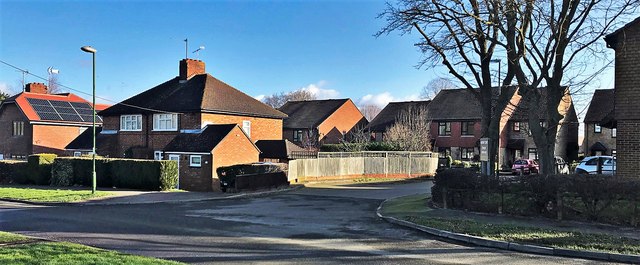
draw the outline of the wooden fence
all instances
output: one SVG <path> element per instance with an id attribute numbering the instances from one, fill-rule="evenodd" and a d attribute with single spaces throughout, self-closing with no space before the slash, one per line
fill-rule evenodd
<path id="1" fill-rule="evenodd" d="M 437 153 L 424 152 L 320 152 L 317 159 L 301 159 L 289 161 L 288 178 L 290 182 L 326 181 L 366 177 L 375 178 L 404 178 L 435 174 L 438 164 L 438 160 Z"/>

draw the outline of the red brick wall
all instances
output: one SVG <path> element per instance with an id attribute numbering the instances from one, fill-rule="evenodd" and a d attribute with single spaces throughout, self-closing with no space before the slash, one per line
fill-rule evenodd
<path id="1" fill-rule="evenodd" d="M 9 159 L 13 155 L 25 156 L 32 153 L 32 130 L 28 120 L 22 113 L 15 104 L 9 103 L 4 105 L 0 113 L 0 152 L 4 157 L 5 159 Z M 24 122 L 24 135 L 20 136 L 13 136 L 13 121 L 20 121 Z"/>
<path id="2" fill-rule="evenodd" d="M 237 116 L 217 114 L 201 113 L 201 120 L 202 124 L 208 123 L 215 124 L 237 124 L 241 127 L 244 120 L 247 120 L 251 122 L 251 133 L 250 137 L 253 142 L 260 140 L 281 140 L 283 131 L 282 127 L 283 125 L 282 119 L 262 118 L 243 116 Z"/>
<path id="3" fill-rule="evenodd" d="M 359 110 L 351 100 L 348 100 L 332 114 L 319 125 L 318 128 L 320 139 L 323 143 L 331 144 L 340 143 L 344 133 L 351 131 L 364 117 Z"/>
<path id="4" fill-rule="evenodd" d="M 432 121 L 430 127 L 430 132 L 431 138 L 435 140 L 435 145 L 434 150 L 437 151 L 436 147 L 476 147 L 477 142 L 481 135 L 481 126 L 480 121 L 475 121 L 474 126 L 474 134 L 470 136 L 464 135 L 466 136 L 461 136 L 461 122 L 457 121 L 451 121 L 451 136 L 439 136 L 439 121 Z"/>
<path id="5" fill-rule="evenodd" d="M 168 160 L 170 155 L 180 155 L 179 166 L 179 181 L 180 189 L 191 191 L 212 191 L 212 168 L 211 155 L 201 155 L 202 163 L 201 167 L 190 167 L 190 154 L 170 154 L 164 153 L 164 159 Z"/>
<path id="6" fill-rule="evenodd" d="M 86 127 L 74 126 L 46 125 L 32 125 L 33 135 L 33 140 L 32 144 L 33 148 L 33 153 L 54 153 L 60 155 L 66 155 L 65 147 L 86 129 Z"/>
<path id="7" fill-rule="evenodd" d="M 240 128 L 236 127 L 217 145 L 213 152 L 214 157 L 213 180 L 212 186 L 214 191 L 219 191 L 219 181 L 215 170 L 219 167 L 240 164 L 258 162 L 259 160 L 259 151 L 254 146 L 249 139 L 244 136 Z"/>
<path id="8" fill-rule="evenodd" d="M 615 67 L 615 102 L 614 106 L 617 123 L 617 173 L 622 176 L 635 177 L 640 176 L 640 137 L 637 135 L 640 130 L 640 65 L 637 63 L 640 62 L 640 23 L 636 23 L 631 25 L 618 34 L 618 38 L 616 46 Z"/>

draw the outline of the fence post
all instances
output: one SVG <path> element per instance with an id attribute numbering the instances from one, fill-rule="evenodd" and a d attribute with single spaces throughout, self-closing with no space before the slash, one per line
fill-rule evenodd
<path id="1" fill-rule="evenodd" d="M 407 164 L 409 164 L 408 171 L 408 177 L 411 178 L 411 172 L 412 160 L 412 156 L 411 154 L 413 153 L 409 152 L 408 159 L 409 159 L 409 163 Z"/>
<path id="2" fill-rule="evenodd" d="M 384 170 L 385 178 L 388 177 L 388 152 L 385 152 L 384 165 Z"/>
<path id="3" fill-rule="evenodd" d="M 556 197 L 557 205 L 556 209 L 557 213 L 557 220 L 561 221 L 562 219 L 563 221 L 563 207 L 564 209 L 563 202 L 562 191 L 557 191 Z"/>
<path id="4" fill-rule="evenodd" d="M 447 189 L 448 188 L 444 187 L 443 186 L 442 191 L 443 207 L 444 209 L 448 209 L 447 193 Z"/>

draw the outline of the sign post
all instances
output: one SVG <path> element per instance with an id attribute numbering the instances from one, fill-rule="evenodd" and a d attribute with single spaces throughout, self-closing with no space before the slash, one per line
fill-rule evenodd
<path id="1" fill-rule="evenodd" d="M 480 160 L 482 164 L 481 173 L 485 175 L 491 174 L 490 173 L 490 166 L 488 162 L 489 160 L 489 138 L 480 138 Z"/>

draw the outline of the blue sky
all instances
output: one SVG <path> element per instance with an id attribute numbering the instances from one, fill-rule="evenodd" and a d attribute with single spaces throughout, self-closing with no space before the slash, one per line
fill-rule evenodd
<path id="1" fill-rule="evenodd" d="M 421 55 L 413 45 L 417 36 L 401 36 L 394 34 L 378 38 L 372 36 L 383 26 L 384 21 L 375 17 L 385 8 L 384 1 L 24 1 L 2 0 L 0 4 L 0 59 L 46 78 L 48 66 L 60 69 L 59 82 L 75 89 L 91 93 L 91 55 L 80 51 L 81 46 L 90 45 L 97 49 L 97 95 L 111 100 L 102 103 L 118 102 L 172 78 L 178 74 L 178 61 L 185 56 L 184 39 L 189 38 L 189 57 L 196 57 L 192 52 L 201 45 L 206 47 L 197 57 L 206 62 L 208 72 L 216 77 L 254 97 L 304 88 L 317 92 L 320 98 L 352 98 L 357 104 L 376 103 L 382 106 L 389 101 L 417 99 L 422 87 L 435 77 L 447 77 L 442 68 L 430 69 L 415 69 Z M 20 91 L 21 73 L 0 63 L 0 90 Z M 612 88 L 613 82 L 612 71 L 607 71 L 599 81 L 586 89 L 587 101 L 594 88 Z M 26 82 L 43 81 L 27 75 Z M 578 111 L 582 110 L 586 104 L 578 104 Z"/>

